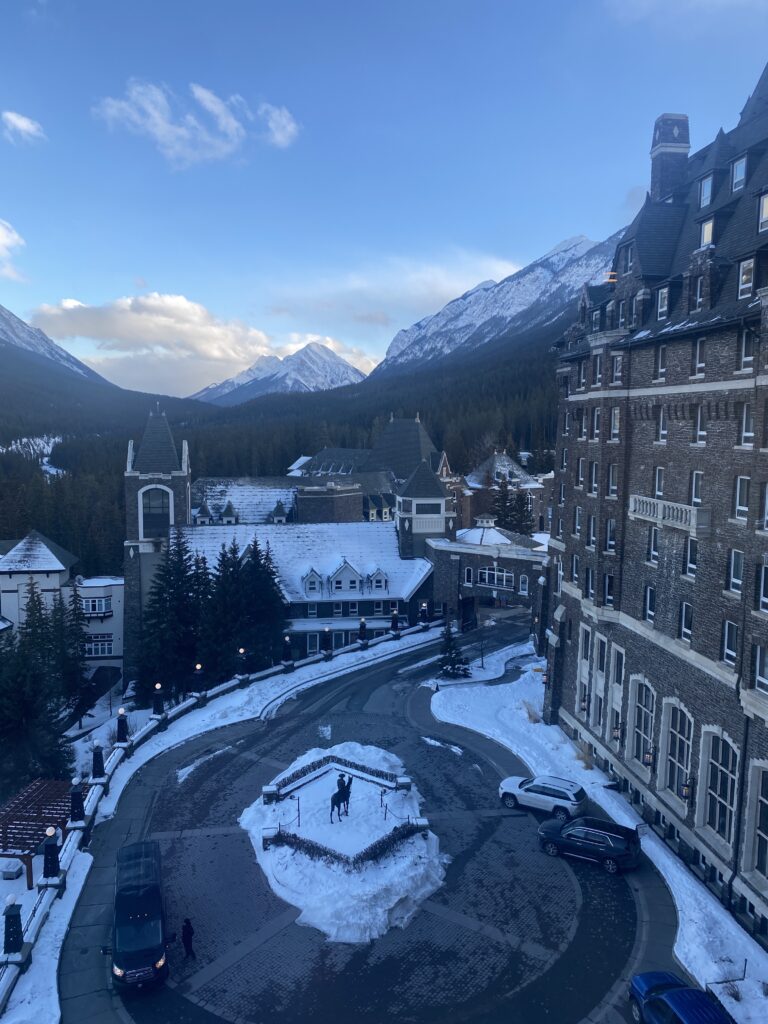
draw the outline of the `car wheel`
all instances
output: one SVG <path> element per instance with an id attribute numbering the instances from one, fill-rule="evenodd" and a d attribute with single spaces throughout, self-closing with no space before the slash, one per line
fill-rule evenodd
<path id="1" fill-rule="evenodd" d="M 640 1006 L 634 997 L 630 997 L 629 1004 L 630 1002 L 630 1009 L 631 1017 L 634 1023 L 635 1024 L 642 1024 L 643 1020 L 642 1012 Z"/>
<path id="2" fill-rule="evenodd" d="M 551 841 L 544 843 L 543 848 L 544 852 L 550 857 L 554 857 L 558 856 L 559 852 L 557 845 L 554 842 Z"/>
<path id="3" fill-rule="evenodd" d="M 603 860 L 603 867 L 607 873 L 613 875 L 618 874 L 619 870 L 619 863 L 613 858 L 609 857 Z"/>
<path id="4" fill-rule="evenodd" d="M 502 797 L 502 802 L 505 807 L 512 809 L 518 807 L 518 800 L 513 794 L 509 793 L 505 793 Z"/>
<path id="5" fill-rule="evenodd" d="M 568 812 L 563 808 L 556 808 L 553 815 L 556 820 L 562 823 L 567 822 L 569 818 Z"/>

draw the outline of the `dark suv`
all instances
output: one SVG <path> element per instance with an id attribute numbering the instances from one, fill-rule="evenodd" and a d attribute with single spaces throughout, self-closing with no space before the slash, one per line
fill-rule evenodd
<path id="1" fill-rule="evenodd" d="M 545 821 L 537 830 L 541 849 L 550 856 L 565 855 L 599 862 L 609 874 L 615 874 L 621 870 L 637 867 L 641 850 L 640 838 L 637 830 L 619 825 L 611 821 L 581 816 L 564 824 L 556 820 Z"/>

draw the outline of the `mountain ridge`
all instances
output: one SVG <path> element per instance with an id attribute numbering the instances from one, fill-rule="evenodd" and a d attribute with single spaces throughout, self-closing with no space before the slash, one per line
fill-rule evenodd
<path id="1" fill-rule="evenodd" d="M 15 347 L 47 358 L 83 378 L 105 382 L 104 378 L 87 366 L 48 337 L 43 331 L 28 324 L 5 307 L 0 304 L 0 341 Z"/>

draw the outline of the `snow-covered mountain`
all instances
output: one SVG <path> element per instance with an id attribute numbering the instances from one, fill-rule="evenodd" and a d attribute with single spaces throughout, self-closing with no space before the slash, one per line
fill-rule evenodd
<path id="1" fill-rule="evenodd" d="M 360 382 L 366 375 L 336 354 L 327 346 L 317 342 L 310 342 L 300 350 L 282 359 L 276 356 L 266 355 L 259 357 L 252 366 L 239 374 L 220 383 L 211 385 L 188 397 L 219 405 L 228 406 L 241 404 L 259 396 L 273 393 L 310 392 L 332 389 Z"/>
<path id="2" fill-rule="evenodd" d="M 448 304 L 436 314 L 426 317 L 395 335 L 382 362 L 373 372 L 372 376 L 412 363 L 423 362 L 445 356 L 459 349 L 470 351 L 515 329 L 526 329 L 553 321 L 575 300 L 584 284 L 602 282 L 611 265 L 616 245 L 624 231 L 619 231 L 601 244 L 580 236 L 565 240 L 545 255 L 500 282 L 485 281 Z"/>
<path id="3" fill-rule="evenodd" d="M 0 304 L 0 341 L 54 361 L 79 376 L 94 380 L 102 380 L 103 378 L 58 345 L 39 329 L 30 326 Z"/>

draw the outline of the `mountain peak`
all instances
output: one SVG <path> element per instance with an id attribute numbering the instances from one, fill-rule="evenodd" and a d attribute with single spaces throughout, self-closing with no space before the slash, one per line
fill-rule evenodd
<path id="1" fill-rule="evenodd" d="M 0 341 L 49 359 L 81 377 L 96 380 L 103 380 L 100 376 L 52 340 L 41 330 L 31 326 L 0 304 Z"/>

